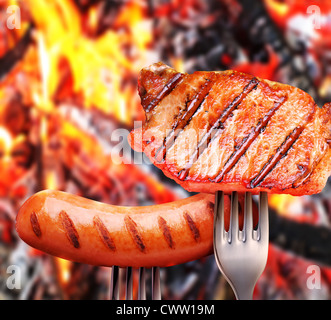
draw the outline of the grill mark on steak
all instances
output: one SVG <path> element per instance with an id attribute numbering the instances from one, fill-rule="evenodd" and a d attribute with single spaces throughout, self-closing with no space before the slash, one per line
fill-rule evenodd
<path id="1" fill-rule="evenodd" d="M 32 229 L 35 234 L 38 238 L 40 238 L 42 234 L 40 226 L 37 215 L 35 212 L 32 212 L 30 216 L 30 220 Z"/>
<path id="2" fill-rule="evenodd" d="M 295 142 L 299 137 L 304 129 L 304 125 L 297 127 L 287 136 L 282 144 L 277 150 L 275 154 L 269 159 L 262 169 L 258 174 L 250 183 L 251 188 L 253 188 L 257 187 L 274 168 L 281 159 L 288 154 L 288 152 Z"/>
<path id="3" fill-rule="evenodd" d="M 196 242 L 198 242 L 202 239 L 200 239 L 200 234 L 199 230 L 197 226 L 193 220 L 192 218 L 187 211 L 186 212 L 185 210 L 183 215 L 191 232 L 193 237 Z"/>
<path id="4" fill-rule="evenodd" d="M 299 138 L 301 134 L 309 122 L 310 122 L 314 115 L 315 109 L 319 107 L 315 103 L 315 106 L 311 112 L 310 112 L 302 125 L 295 128 L 285 139 L 274 155 L 273 154 L 263 167 L 261 171 L 253 178 L 249 184 L 251 188 L 255 188 L 261 184 L 267 175 L 274 169 L 277 164 L 282 158 L 286 156 L 295 143 Z"/>
<path id="5" fill-rule="evenodd" d="M 167 224 L 166 220 L 160 216 L 158 218 L 158 225 L 160 229 L 161 230 L 165 240 L 168 246 L 172 249 L 174 249 L 175 245 L 175 244 L 172 238 L 170 229 Z"/>
<path id="6" fill-rule="evenodd" d="M 127 231 L 128 231 L 138 248 L 141 252 L 145 252 L 146 248 L 145 243 L 144 245 L 143 239 L 137 227 L 137 225 L 135 221 L 129 216 L 125 216 L 124 220 Z"/>
<path id="7" fill-rule="evenodd" d="M 248 95 L 251 92 L 256 89 L 259 83 L 258 79 L 254 77 L 244 88 L 242 92 L 229 104 L 218 119 L 216 121 L 209 129 L 207 133 L 202 137 L 197 146 L 195 150 L 191 156 L 189 161 L 185 168 L 178 173 L 178 180 L 185 180 L 194 162 L 198 160 L 201 155 L 207 148 L 212 141 L 217 137 L 220 132 L 224 128 L 223 123 L 229 118 L 231 114 L 240 104 Z"/>
<path id="8" fill-rule="evenodd" d="M 102 221 L 98 216 L 96 216 L 93 218 L 93 222 L 94 226 L 98 232 L 100 238 L 106 247 L 112 251 L 116 251 L 116 247 L 113 239 L 110 234 L 108 230 Z"/>
<path id="9" fill-rule="evenodd" d="M 63 210 L 59 213 L 59 215 L 61 222 L 66 234 L 69 241 L 75 248 L 79 248 L 80 246 L 80 244 L 78 240 L 79 239 L 79 235 L 75 227 L 73 222 L 70 218 L 68 214 Z"/>
<path id="10" fill-rule="evenodd" d="M 169 82 L 168 82 L 157 96 L 151 102 L 145 109 L 145 112 L 148 113 L 154 109 L 156 105 L 160 103 L 160 101 L 173 91 L 174 89 L 180 81 L 184 76 L 185 75 L 181 73 L 177 73 L 174 77 L 171 78 Z"/>
<path id="11" fill-rule="evenodd" d="M 244 138 L 241 144 L 235 147 L 236 150 L 233 152 L 223 167 L 221 171 L 213 181 L 214 182 L 218 183 L 222 181 L 224 177 L 229 171 L 233 169 L 239 160 L 245 153 L 256 139 L 267 127 L 272 117 L 280 107 L 284 104 L 288 97 L 284 96 L 279 101 L 275 102 L 274 106 L 267 113 L 259 122 L 257 126 L 253 128 L 250 134 Z"/>
<path id="12" fill-rule="evenodd" d="M 161 162 L 165 161 L 166 153 L 173 145 L 178 137 L 185 129 L 189 124 L 194 115 L 200 110 L 202 105 L 209 93 L 214 83 L 215 73 L 211 73 L 211 77 L 205 81 L 188 105 L 185 109 L 182 115 L 177 118 L 173 124 L 171 132 L 167 136 L 164 140 L 162 145 L 156 152 L 155 157 L 160 159 L 160 163 Z M 179 133 L 176 135 L 176 130 Z M 179 132 L 177 130 L 181 130 Z M 161 155 L 159 155 L 161 151 Z"/>

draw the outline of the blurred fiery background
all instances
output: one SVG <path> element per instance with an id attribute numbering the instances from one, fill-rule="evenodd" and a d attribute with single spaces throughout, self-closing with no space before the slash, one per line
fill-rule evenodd
<path id="1" fill-rule="evenodd" d="M 115 143 L 111 138 L 112 131 L 119 128 L 132 130 L 134 122 L 144 118 L 136 88 L 137 75 L 142 67 L 161 60 L 181 71 L 234 69 L 272 80 L 294 85 L 310 93 L 319 105 L 331 100 L 331 4 L 328 0 L 313 1 L 320 13 L 318 22 L 311 14 L 312 1 L 304 0 L 149 0 L 145 1 L 117 0 L 61 0 L 57 1 L 31 0 L 19 1 L 0 1 L 0 210 L 0 299 L 109 299 L 110 268 L 78 264 L 47 255 L 28 246 L 17 237 L 14 224 L 18 209 L 27 197 L 42 189 L 59 189 L 103 202 L 119 205 L 146 205 L 167 202 L 189 196 L 187 192 L 168 179 L 154 166 L 147 164 L 124 164 L 114 160 L 112 154 Z M 254 299 L 331 299 L 331 182 L 319 195 L 300 197 L 276 195 L 269 196 L 270 212 L 270 246 L 267 266 L 255 289 Z M 211 256 L 199 260 L 161 270 L 163 299 L 234 299 L 233 294 Z M 7 29 L 4 21 L 9 17 L 6 10 L 11 4 L 20 7 L 20 29 Z M 321 288 L 313 290 L 307 288 L 308 268 L 312 265 L 320 266 Z M 6 268 L 10 265 L 18 265 L 21 271 L 21 288 L 9 290 L 7 281 L 11 274 Z"/>

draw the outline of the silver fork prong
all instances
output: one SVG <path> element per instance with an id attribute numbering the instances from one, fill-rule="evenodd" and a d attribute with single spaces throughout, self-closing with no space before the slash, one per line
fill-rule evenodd
<path id="1" fill-rule="evenodd" d="M 161 300 L 161 293 L 160 276 L 160 268 L 158 267 L 152 267 L 152 300 Z"/>
<path id="2" fill-rule="evenodd" d="M 111 276 L 110 291 L 110 300 L 119 300 L 120 292 L 120 272 L 126 272 L 125 298 L 127 300 L 133 300 L 133 267 L 126 267 L 126 269 L 121 269 L 117 266 L 112 266 Z M 161 290 L 160 267 L 152 267 L 152 300 L 161 300 Z M 140 266 L 139 271 L 138 296 L 138 300 L 146 300 L 146 269 Z"/>
<path id="3" fill-rule="evenodd" d="M 224 216 L 224 192 L 222 191 L 217 191 L 215 194 L 214 218 L 214 243 L 220 243 L 223 239 L 227 238 L 227 233 L 225 229 Z"/>
<path id="4" fill-rule="evenodd" d="M 146 300 L 146 290 L 145 273 L 145 269 L 144 267 L 140 267 L 139 270 L 139 275 L 138 292 L 138 300 Z"/>
<path id="5" fill-rule="evenodd" d="M 220 270 L 222 267 L 220 263 L 220 259 L 218 257 L 218 245 L 220 245 L 227 236 L 227 233 L 225 229 L 224 218 L 224 192 L 222 191 L 216 191 L 215 194 L 214 216 L 214 218 L 213 242 L 214 254 L 216 258 L 215 260 Z"/>
<path id="6" fill-rule="evenodd" d="M 244 218 L 244 225 L 243 227 L 245 240 L 244 238 L 244 242 L 245 241 L 252 238 L 253 234 L 253 219 L 252 200 L 252 195 L 250 192 L 246 192 L 245 195 L 245 199 Z"/>
<path id="7" fill-rule="evenodd" d="M 269 237 L 269 231 L 268 212 L 268 196 L 267 192 L 262 192 L 260 193 L 259 202 L 259 215 L 258 230 L 257 228 L 258 234 L 258 240 L 261 240 L 261 237 L 265 237 L 267 240 Z"/>
<path id="8" fill-rule="evenodd" d="M 224 229 L 225 231 L 224 218 L 224 192 L 222 191 L 217 191 L 215 195 L 214 218 L 215 223 L 214 226 L 216 226 L 223 232 Z"/>
<path id="9" fill-rule="evenodd" d="M 117 266 L 112 266 L 111 276 L 110 293 L 110 300 L 119 300 L 119 267 Z"/>
<path id="10" fill-rule="evenodd" d="M 238 214 L 239 209 L 238 202 L 238 193 L 235 191 L 233 191 L 231 197 L 231 209 L 230 222 L 229 233 L 228 242 L 230 243 L 238 238 L 239 230 L 239 223 L 238 219 L 239 213 Z"/>
<path id="11" fill-rule="evenodd" d="M 127 267 L 126 270 L 126 294 L 125 299 L 128 300 L 132 300 L 133 298 L 133 280 L 132 267 Z"/>

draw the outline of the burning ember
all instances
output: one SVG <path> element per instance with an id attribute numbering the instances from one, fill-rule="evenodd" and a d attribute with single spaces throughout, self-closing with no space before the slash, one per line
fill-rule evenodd
<path id="1" fill-rule="evenodd" d="M 10 277 L 7 267 L 11 265 L 19 266 L 21 274 L 20 287 L 1 286 L 0 295 L 6 299 L 108 299 L 110 274 L 109 269 L 74 263 L 47 255 L 25 245 L 17 236 L 14 227 L 15 214 L 25 199 L 41 189 L 58 189 L 107 203 L 119 205 L 145 205 L 163 203 L 189 196 L 187 192 L 168 179 L 157 169 L 132 151 L 126 142 L 126 136 L 136 122 L 145 120 L 137 92 L 137 75 L 142 67 L 161 60 L 181 71 L 234 69 L 265 78 L 297 86 L 310 93 L 319 104 L 331 100 L 330 20 L 331 6 L 327 1 L 318 1 L 315 5 L 321 9 L 321 25 L 317 30 L 312 23 L 303 30 L 299 22 L 309 18 L 310 1 L 187 0 L 181 1 L 132 1 L 68 0 L 49 2 L 41 0 L 1 1 L 0 12 L 4 27 L 0 29 L 0 220 L 1 283 L 5 284 Z M 285 195 L 274 195 L 269 198 L 270 210 L 270 247 L 268 265 L 255 290 L 255 299 L 330 299 L 331 279 L 331 220 L 330 183 L 322 193 L 315 196 L 297 198 Z M 200 260 L 161 270 L 164 283 L 163 299 L 234 299 L 233 294 L 211 256 Z M 5 22 L 12 13 L 6 13 L 9 6 L 19 9 L 19 28 L 7 28 Z M 320 287 L 314 289 L 309 283 L 312 266 L 317 266 L 320 273 Z"/>

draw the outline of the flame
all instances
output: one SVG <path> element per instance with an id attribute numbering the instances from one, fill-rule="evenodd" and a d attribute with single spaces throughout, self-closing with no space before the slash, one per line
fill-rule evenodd
<path id="1" fill-rule="evenodd" d="M 77 166 L 88 172 L 95 168 L 96 176 L 100 176 L 101 184 L 108 185 L 110 179 L 104 176 L 105 172 L 124 180 L 130 171 L 137 176 L 137 180 L 144 180 L 151 188 L 158 202 L 168 202 L 176 196 L 171 191 L 133 166 L 115 165 L 102 147 L 93 136 L 61 117 L 58 107 L 61 103 L 74 100 L 75 106 L 83 108 L 96 108 L 107 116 L 113 116 L 119 125 L 125 124 L 131 126 L 134 120 L 142 120 L 144 115 L 137 92 L 136 76 L 144 64 L 151 63 L 151 59 L 156 60 L 155 51 L 149 50 L 153 42 L 152 31 L 153 25 L 147 14 L 147 3 L 132 1 L 120 2 L 118 13 L 106 30 L 99 31 L 99 3 L 91 5 L 88 10 L 82 14 L 75 2 L 70 0 L 64 0 L 57 2 L 48 2 L 41 0 L 28 0 L 23 4 L 28 8 L 29 18 L 27 22 L 23 21 L 22 26 L 29 25 L 32 19 L 34 26 L 32 35 L 35 41 L 31 43 L 23 57 L 17 63 L 1 84 L 0 99 L 6 97 L 6 88 L 11 87 L 16 88 L 21 95 L 25 105 L 33 105 L 29 112 L 32 126 L 34 126 L 31 141 L 41 147 L 42 177 L 43 188 L 60 189 L 63 185 L 62 173 L 61 160 L 70 168 Z M 0 132 L 0 146 L 3 155 L 0 161 L 2 165 L 1 172 L 4 181 L 0 181 L 0 194 L 10 191 L 14 181 L 28 172 L 28 168 L 18 166 L 10 155 L 17 138 L 4 128 Z M 183 61 L 179 59 L 173 62 L 177 70 L 183 70 Z M 51 146 L 54 140 L 61 145 L 61 151 L 55 150 Z M 30 142 L 30 137 L 24 132 L 24 138 Z M 25 28 L 19 31 L 24 34 Z M 89 163 L 84 160 L 88 157 Z"/>
<path id="2" fill-rule="evenodd" d="M 11 153 L 14 147 L 25 140 L 26 138 L 24 134 L 20 134 L 14 137 L 12 135 L 5 127 L 1 126 L 0 127 L 0 149 L 2 152 L 2 161 L 10 161 L 11 159 Z"/>
<path id="3" fill-rule="evenodd" d="M 0 196 L 4 197 L 15 194 L 18 197 L 22 190 L 23 194 L 25 190 L 16 186 L 14 182 L 18 181 L 19 178 L 22 177 L 25 172 L 25 168 L 16 165 L 16 160 L 12 157 L 12 153 L 16 145 L 21 143 L 27 138 L 22 134 L 14 136 L 4 127 L 0 125 L 0 177 L 1 175 L 0 184 Z"/>
<path id="4" fill-rule="evenodd" d="M 9 156 L 10 158 L 10 152 L 12 148 L 13 143 L 13 139 L 10 133 L 6 128 L 1 126 L 0 129 L 0 144 L 2 148 L 4 154 L 4 158 L 7 159 Z"/>
<path id="5" fill-rule="evenodd" d="M 272 0 L 264 0 L 265 4 L 268 9 L 272 11 L 280 17 L 285 17 L 288 13 L 290 8 L 288 3 L 286 1 Z"/>
<path id="6" fill-rule="evenodd" d="M 58 184 L 57 177 L 56 173 L 54 171 L 50 171 L 46 173 L 46 189 L 55 190 L 58 188 Z"/>
<path id="7" fill-rule="evenodd" d="M 36 92 L 35 96 L 36 107 L 44 113 L 50 113 L 55 108 L 50 98 L 49 91 L 50 67 L 49 54 L 45 45 L 45 40 L 43 34 L 38 31 L 37 36 L 39 63 L 41 78 L 42 91 L 39 97 Z M 42 124 L 46 127 L 46 122 Z"/>
<path id="8" fill-rule="evenodd" d="M 321 97 L 326 97 L 330 95 L 331 81 L 331 75 L 327 75 L 323 80 L 319 88 L 319 93 Z"/>
<path id="9" fill-rule="evenodd" d="M 146 25 L 142 5 L 132 2 L 126 2 L 114 24 L 117 30 L 108 30 L 99 36 L 91 38 L 83 30 L 83 21 L 77 8 L 68 0 L 54 3 L 41 0 L 27 0 L 38 29 L 43 34 L 38 36 L 40 47 L 40 56 L 43 73 L 42 78 L 46 79 L 44 85 L 44 90 L 50 97 L 54 97 L 62 80 L 59 67 L 63 61 L 67 61 L 73 81 L 72 88 L 73 94 L 82 96 L 85 108 L 97 108 L 107 114 L 113 114 L 120 122 L 131 123 L 133 114 L 137 114 L 138 101 L 135 92 L 123 86 L 123 80 L 132 75 L 136 75 L 147 58 L 147 48 L 151 40 L 151 27 Z M 96 9 L 92 7 L 89 12 L 88 25 L 95 29 L 97 15 Z M 133 48 L 129 54 L 125 51 L 129 48 Z"/>
<path id="10" fill-rule="evenodd" d="M 179 72 L 180 72 L 184 73 L 185 71 L 184 60 L 181 58 L 177 58 L 177 57 L 173 59 L 172 58 L 172 62 L 173 68 Z"/>
<path id="11" fill-rule="evenodd" d="M 61 284 L 63 285 L 67 283 L 70 279 L 71 271 L 70 272 L 72 263 L 71 261 L 56 257 L 55 258 L 56 265 L 58 272 L 58 276 Z"/>
<path id="12" fill-rule="evenodd" d="M 302 214 L 302 200 L 301 198 L 286 194 L 271 194 L 269 197 L 269 204 L 270 208 L 273 208 L 278 214 L 286 216 L 294 216 L 297 214 Z"/>
<path id="13" fill-rule="evenodd" d="M 98 22 L 98 19 L 97 12 L 96 8 L 92 7 L 91 7 L 88 14 L 88 24 L 90 29 L 95 30 L 96 30 Z"/>
<path id="14" fill-rule="evenodd" d="M 144 14 L 143 9 L 138 3 L 134 2 L 129 2 L 126 7 L 126 8 L 122 10 L 117 19 L 115 26 L 120 27 L 125 27 L 129 26 L 130 30 L 128 34 L 128 40 L 135 43 L 138 50 L 140 52 L 143 54 L 148 46 L 152 40 L 152 38 L 150 30 L 151 26 L 149 26 Z"/>
<path id="15" fill-rule="evenodd" d="M 1 126 L 0 127 L 0 149 L 2 152 L 2 159 L 3 161 L 7 161 L 11 160 L 11 153 L 13 149 L 13 147 L 25 140 L 25 136 L 22 134 L 20 134 L 14 137 L 12 135 L 5 127 Z"/>

